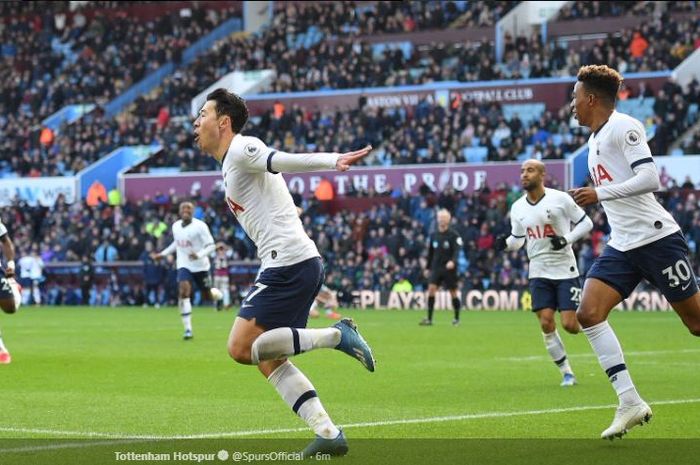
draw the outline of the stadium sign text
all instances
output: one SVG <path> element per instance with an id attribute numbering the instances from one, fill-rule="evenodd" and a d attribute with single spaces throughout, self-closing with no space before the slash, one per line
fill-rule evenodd
<path id="1" fill-rule="evenodd" d="M 513 87 L 509 88 L 473 89 L 461 91 L 453 91 L 452 96 L 459 96 L 463 101 L 484 102 L 509 102 L 516 101 L 525 102 L 532 101 L 535 95 L 532 87 Z"/>
<path id="2" fill-rule="evenodd" d="M 327 179 L 333 184 L 336 194 L 345 195 L 352 191 L 365 191 L 372 190 L 379 194 L 399 188 L 415 195 L 423 184 L 433 191 L 439 192 L 449 187 L 458 192 L 473 193 L 486 185 L 493 189 L 502 184 L 509 186 L 517 182 L 520 175 L 520 163 L 513 163 L 474 163 L 410 165 L 391 167 L 354 167 L 350 172 L 326 171 L 307 173 L 284 174 L 289 190 L 307 197 L 312 196 L 322 179 Z M 173 192 L 181 197 L 191 195 L 196 189 L 206 198 L 214 191 L 220 191 L 223 187 L 220 172 L 208 173 L 181 173 L 164 175 L 144 174 L 132 174 L 124 176 L 125 195 L 129 200 L 137 201 L 148 195 L 152 198 L 159 192 Z M 551 161 L 547 163 L 548 185 L 552 185 L 554 179 L 560 188 L 567 188 L 567 169 L 565 161 Z"/>
<path id="3" fill-rule="evenodd" d="M 507 290 L 468 290 L 461 293 L 462 302 L 467 310 L 495 311 L 531 311 L 531 296 L 529 291 Z M 356 290 L 352 292 L 354 304 L 360 308 L 384 310 L 388 309 L 411 310 L 424 310 L 427 306 L 427 292 L 423 291 L 404 292 L 363 290 Z M 671 311 L 671 306 L 659 291 L 635 291 L 615 309 L 625 311 Z M 446 291 L 441 291 L 436 294 L 435 308 L 439 310 L 452 310 L 450 293 Z"/>
<path id="4" fill-rule="evenodd" d="M 71 204 L 75 202 L 77 193 L 77 185 L 75 177 L 42 177 L 40 178 L 27 178 L 5 179 L 0 180 L 0 206 L 8 206 L 16 199 L 26 202 L 29 206 L 35 206 L 39 205 L 47 207 L 53 206 L 60 195 L 63 195 L 66 203 Z"/>

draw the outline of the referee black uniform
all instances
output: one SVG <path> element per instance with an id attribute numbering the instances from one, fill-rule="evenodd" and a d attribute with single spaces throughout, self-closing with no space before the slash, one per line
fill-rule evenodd
<path id="1" fill-rule="evenodd" d="M 462 237 L 453 229 L 448 227 L 445 231 L 438 230 L 432 233 L 429 240 L 428 265 L 428 269 L 430 273 L 429 280 L 429 284 L 437 286 L 442 286 L 446 289 L 452 291 L 457 291 L 457 261 L 459 252 L 463 245 Z M 435 297 L 429 295 L 428 300 L 428 312 L 427 319 L 423 322 L 431 325 L 433 314 L 435 301 Z M 459 298 L 455 296 L 452 300 L 453 307 L 455 312 L 454 324 L 459 323 L 460 302 Z M 451 269 L 447 269 L 446 265 L 451 260 L 455 266 Z"/>

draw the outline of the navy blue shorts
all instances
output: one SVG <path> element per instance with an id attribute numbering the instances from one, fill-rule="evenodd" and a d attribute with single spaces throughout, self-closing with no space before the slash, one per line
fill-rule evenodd
<path id="1" fill-rule="evenodd" d="M 324 281 L 324 270 L 320 257 L 315 257 L 290 266 L 267 268 L 258 276 L 255 283 L 241 305 L 238 316 L 247 320 L 255 318 L 257 324 L 268 330 L 283 327 L 306 328 L 310 308 Z"/>
<path id="2" fill-rule="evenodd" d="M 658 288 L 670 303 L 684 300 L 694 295 L 698 290 L 695 275 L 689 259 L 689 248 L 681 232 L 677 232 L 668 236 L 646 245 L 624 252 L 619 251 L 607 245 L 603 252 L 596 260 L 586 277 L 599 279 L 615 289 L 625 299 L 632 293 L 641 280 L 645 279 Z"/>
<path id="3" fill-rule="evenodd" d="M 209 290 L 212 286 L 211 279 L 208 271 L 192 272 L 185 268 L 178 268 L 177 273 L 177 282 L 189 281 L 191 284 L 195 285 L 202 291 Z"/>
<path id="4" fill-rule="evenodd" d="M 529 286 L 532 297 L 532 308 L 533 312 L 548 308 L 561 311 L 575 311 L 580 303 L 581 291 L 580 278 L 573 278 L 558 280 L 543 278 L 532 278 L 529 282 Z"/>
<path id="5" fill-rule="evenodd" d="M 0 300 L 4 300 L 10 298 L 14 299 L 14 295 L 10 283 L 6 278 L 5 271 L 0 267 Z"/>

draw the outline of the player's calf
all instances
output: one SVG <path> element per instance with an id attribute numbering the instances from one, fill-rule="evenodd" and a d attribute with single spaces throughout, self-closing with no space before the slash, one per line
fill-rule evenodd
<path id="1" fill-rule="evenodd" d="M 672 302 L 671 305 L 679 316 L 692 335 L 696 336 L 700 336 L 700 292 L 696 292 L 694 295 L 678 302 Z"/>

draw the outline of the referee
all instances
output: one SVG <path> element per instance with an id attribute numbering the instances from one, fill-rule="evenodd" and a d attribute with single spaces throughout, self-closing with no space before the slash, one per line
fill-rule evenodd
<path id="1" fill-rule="evenodd" d="M 459 252 L 463 245 L 463 241 L 458 233 L 450 227 L 451 215 L 447 209 L 440 209 L 437 214 L 438 230 L 431 234 L 429 242 L 428 265 L 429 276 L 428 299 L 428 310 L 427 317 L 420 322 L 420 326 L 432 326 L 435 301 L 435 294 L 439 285 L 443 285 L 451 293 L 454 312 L 454 318 L 452 322 L 454 326 L 459 325 L 461 303 L 457 293 L 457 272 L 456 265 Z"/>

